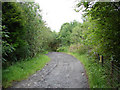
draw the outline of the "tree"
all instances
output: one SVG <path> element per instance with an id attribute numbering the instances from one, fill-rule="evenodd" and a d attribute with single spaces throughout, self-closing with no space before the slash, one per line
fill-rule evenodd
<path id="1" fill-rule="evenodd" d="M 93 51 L 94 51 L 100 54 L 105 56 L 108 60 L 109 59 L 112 57 L 114 58 L 114 60 L 120 61 L 119 59 L 120 45 L 119 47 L 120 40 L 119 38 L 120 32 L 119 28 L 120 24 L 120 16 L 119 18 L 120 13 L 119 6 L 120 8 L 120 3 L 118 2 L 97 2 L 92 4 L 92 2 L 82 2 L 78 4 L 78 7 L 84 6 L 85 10 L 84 8 L 85 15 L 84 13 L 85 18 L 88 18 L 87 22 L 91 23 L 91 25 L 89 26 L 87 31 L 85 32 L 87 33 L 86 40 L 87 41 L 86 43 L 93 47 Z"/>
<path id="2" fill-rule="evenodd" d="M 7 61 L 8 62 L 13 62 L 19 60 L 23 60 L 30 57 L 34 57 L 35 55 L 39 53 L 43 53 L 45 51 L 50 50 L 50 47 L 48 47 L 50 44 L 54 39 L 54 35 L 50 28 L 46 26 L 45 22 L 42 20 L 42 16 L 40 14 L 41 11 L 39 5 L 33 2 L 3 2 L 2 6 L 3 16 L 2 22 L 3 32 L 2 30 L 3 36 L 3 58 L 6 62 L 4 63 L 5 65 Z"/>

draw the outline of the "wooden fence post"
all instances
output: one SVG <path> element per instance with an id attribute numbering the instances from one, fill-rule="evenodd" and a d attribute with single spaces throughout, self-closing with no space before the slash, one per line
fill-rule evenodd
<path id="1" fill-rule="evenodd" d="M 100 60 L 102 67 L 104 63 L 103 56 L 103 55 L 100 55 Z"/>

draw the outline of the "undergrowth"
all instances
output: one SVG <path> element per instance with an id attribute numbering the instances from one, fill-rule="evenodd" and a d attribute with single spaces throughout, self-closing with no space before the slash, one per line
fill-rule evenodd
<path id="1" fill-rule="evenodd" d="M 45 65 L 46 63 L 50 61 L 50 60 L 46 55 L 38 54 L 37 56 L 31 59 L 28 59 L 16 62 L 16 63 L 11 66 L 7 67 L 7 68 L 2 70 L 2 84 L 4 88 L 6 88 L 11 86 L 13 81 L 20 81 L 27 78 L 28 77 L 37 71 L 42 69 Z"/>
<path id="2" fill-rule="evenodd" d="M 88 78 L 89 87 L 92 88 L 109 88 L 110 87 L 107 83 L 107 81 L 104 68 L 102 68 L 100 64 L 95 63 L 94 60 L 92 60 L 88 59 L 87 54 L 81 54 L 81 55 L 77 53 L 67 53 L 73 55 L 74 56 L 79 60 L 80 60 L 83 65 L 84 65 Z"/>

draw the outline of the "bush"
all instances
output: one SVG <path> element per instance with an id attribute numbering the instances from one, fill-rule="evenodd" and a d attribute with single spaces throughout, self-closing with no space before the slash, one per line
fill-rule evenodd
<path id="1" fill-rule="evenodd" d="M 69 52 L 74 52 L 72 53 L 76 52 L 80 54 L 84 54 L 88 51 L 88 47 L 82 44 L 78 44 L 74 45 L 71 45 L 69 49 Z"/>
<path id="2" fill-rule="evenodd" d="M 68 47 L 64 46 L 60 47 L 57 49 L 57 52 L 67 52 L 68 51 Z"/>
<path id="3" fill-rule="evenodd" d="M 80 54 L 84 54 L 88 51 L 88 47 L 82 44 L 82 46 L 81 44 L 77 52 Z"/>

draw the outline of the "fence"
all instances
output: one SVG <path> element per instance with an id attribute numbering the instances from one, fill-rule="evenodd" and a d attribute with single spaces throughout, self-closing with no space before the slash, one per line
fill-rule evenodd
<path id="1" fill-rule="evenodd" d="M 100 65 L 101 63 L 101 66 L 105 69 L 105 73 L 107 76 L 108 83 L 111 87 L 120 88 L 120 63 L 116 62 L 118 61 L 110 60 L 112 61 L 108 60 L 105 60 L 102 55 L 99 56 L 98 54 L 98 61 Z"/>

